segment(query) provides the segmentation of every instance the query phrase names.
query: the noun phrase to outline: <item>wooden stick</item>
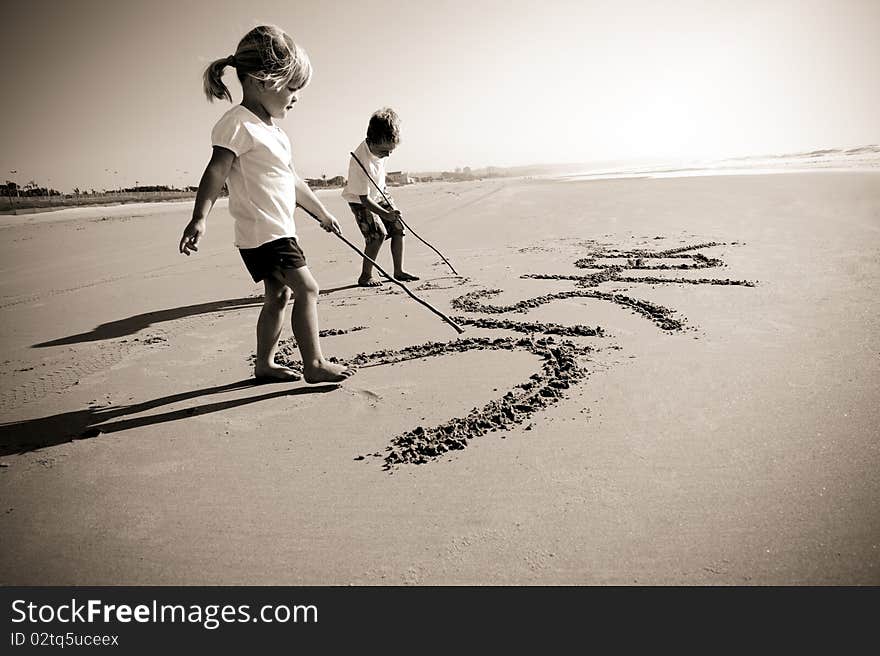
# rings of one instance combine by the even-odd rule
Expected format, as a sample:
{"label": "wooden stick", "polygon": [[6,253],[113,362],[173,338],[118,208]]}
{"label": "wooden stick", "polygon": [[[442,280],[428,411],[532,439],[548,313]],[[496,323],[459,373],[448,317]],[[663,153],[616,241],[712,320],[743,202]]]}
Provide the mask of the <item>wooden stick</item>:
{"label": "wooden stick", "polygon": [[[419,303],[426,307],[441,318],[455,329],[460,335],[465,330],[443,313],[427,302],[418,297],[412,292],[401,282],[393,278],[372,259],[367,256],[364,252],[351,242],[339,232],[331,231],[338,237],[365,259],[369,261],[376,269],[390,281],[398,285],[412,298]],[[320,223],[318,217],[301,205],[296,204],[301,208],[310,216]]]}
{"label": "wooden stick", "polygon": [[[423,239],[405,222],[401,215],[400,220],[402,224],[417,238],[434,251],[447,265],[456,276],[457,272],[448,260],[434,247],[429,243]],[[394,207],[382,189],[377,184],[355,154],[352,151],[350,154],[367,176],[370,181],[379,192],[389,206]]]}

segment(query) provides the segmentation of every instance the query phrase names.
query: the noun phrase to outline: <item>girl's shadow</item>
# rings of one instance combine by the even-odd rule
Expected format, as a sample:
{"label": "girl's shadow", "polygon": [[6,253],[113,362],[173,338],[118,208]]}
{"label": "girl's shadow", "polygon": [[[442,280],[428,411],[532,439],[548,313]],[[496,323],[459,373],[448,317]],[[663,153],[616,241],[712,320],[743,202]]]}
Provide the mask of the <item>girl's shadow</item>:
{"label": "girl's shadow", "polygon": [[328,384],[293,387],[288,382],[283,389],[259,395],[204,404],[142,417],[113,420],[118,418],[141,413],[158,407],[212,394],[227,392],[265,385],[251,378],[223,385],[175,394],[128,406],[93,407],[30,420],[0,424],[0,456],[24,453],[76,440],[96,437],[103,433],[109,433],[178,420],[284,396],[330,392],[338,388],[338,384]]}

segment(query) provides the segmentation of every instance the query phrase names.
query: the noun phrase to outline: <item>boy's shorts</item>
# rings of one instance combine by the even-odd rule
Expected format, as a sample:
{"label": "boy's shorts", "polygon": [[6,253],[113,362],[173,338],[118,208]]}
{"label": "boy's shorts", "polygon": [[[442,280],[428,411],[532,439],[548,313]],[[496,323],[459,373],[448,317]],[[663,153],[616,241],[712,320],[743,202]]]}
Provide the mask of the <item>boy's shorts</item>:
{"label": "boy's shorts", "polygon": [[[399,221],[389,221],[375,214],[365,206],[359,203],[348,203],[354,215],[360,231],[367,241],[379,239],[384,239],[388,237],[405,235],[403,224]],[[384,203],[380,203],[384,207],[389,207]],[[384,224],[385,231],[381,230]]]}
{"label": "boy's shorts", "polygon": [[306,258],[295,238],[287,237],[268,242],[256,248],[246,249],[240,247],[239,251],[245,265],[255,282],[259,282],[267,278],[277,278],[275,274],[280,273],[284,278],[284,270],[300,268],[306,266]]}

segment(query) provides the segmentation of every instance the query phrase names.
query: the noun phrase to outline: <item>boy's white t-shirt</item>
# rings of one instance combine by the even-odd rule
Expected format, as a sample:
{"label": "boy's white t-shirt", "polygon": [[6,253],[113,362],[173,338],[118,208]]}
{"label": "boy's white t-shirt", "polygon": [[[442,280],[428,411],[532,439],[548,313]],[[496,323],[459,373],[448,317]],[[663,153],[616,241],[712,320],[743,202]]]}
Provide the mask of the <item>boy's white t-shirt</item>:
{"label": "boy's white t-shirt", "polygon": [[247,108],[237,105],[223,115],[212,130],[212,145],[228,149],[236,155],[228,178],[229,210],[234,219],[235,246],[239,248],[255,248],[267,242],[286,237],[296,237],[294,214],[296,203],[294,172],[289,138],[280,127],[266,124]]}
{"label": "boy's white t-shirt", "polygon": [[[382,196],[355,160],[350,157],[348,180],[342,192],[342,197],[349,203],[360,203],[360,196],[364,195],[378,203],[382,201]],[[372,154],[364,140],[354,152],[358,159],[369,172],[371,177],[381,189],[385,191],[385,168],[383,159]]]}

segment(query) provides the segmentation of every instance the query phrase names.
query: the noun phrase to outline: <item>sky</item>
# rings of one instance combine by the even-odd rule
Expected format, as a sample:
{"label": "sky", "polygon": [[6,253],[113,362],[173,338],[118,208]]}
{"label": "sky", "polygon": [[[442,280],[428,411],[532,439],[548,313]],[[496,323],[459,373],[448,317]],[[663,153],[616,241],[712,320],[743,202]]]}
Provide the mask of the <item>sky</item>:
{"label": "sky", "polygon": [[[294,0],[30,0],[4,4],[0,28],[2,108],[0,127],[0,175],[21,185],[32,179],[62,191],[150,184],[196,185],[210,155],[210,131],[229,103],[205,100],[200,78],[209,61],[232,54],[240,38],[257,24],[277,24],[309,52],[314,78],[291,113],[279,123],[291,137],[296,168],[303,177],[346,175],[348,154],[362,141],[371,112],[391,105],[402,118],[402,143],[386,163],[389,170],[434,171],[471,167],[648,159],[710,159],[880,144],[880,0],[597,1],[587,0],[396,0]],[[237,103],[242,93],[232,70],[225,77]]]}

